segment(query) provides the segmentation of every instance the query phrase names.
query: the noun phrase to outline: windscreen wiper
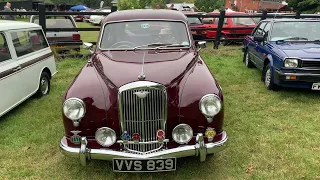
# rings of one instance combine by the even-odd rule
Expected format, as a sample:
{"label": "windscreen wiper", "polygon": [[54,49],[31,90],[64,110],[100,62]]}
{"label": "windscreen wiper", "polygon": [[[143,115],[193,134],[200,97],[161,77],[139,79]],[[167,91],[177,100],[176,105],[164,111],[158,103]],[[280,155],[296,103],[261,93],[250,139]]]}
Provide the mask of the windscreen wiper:
{"label": "windscreen wiper", "polygon": [[157,47],[156,48],[156,49],[165,48],[172,47],[176,47],[189,48],[189,46],[180,44],[167,44],[169,45],[165,45]]}
{"label": "windscreen wiper", "polygon": [[308,40],[308,38],[300,37],[289,37],[291,38],[287,38],[279,40],[277,41],[281,41],[292,40]]}

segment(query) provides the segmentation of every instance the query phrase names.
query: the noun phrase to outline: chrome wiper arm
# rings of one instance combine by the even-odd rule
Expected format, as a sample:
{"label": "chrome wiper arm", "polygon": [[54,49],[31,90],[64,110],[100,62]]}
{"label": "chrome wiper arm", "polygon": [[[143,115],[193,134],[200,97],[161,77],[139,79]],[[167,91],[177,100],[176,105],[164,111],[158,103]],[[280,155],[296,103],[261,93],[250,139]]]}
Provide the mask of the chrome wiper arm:
{"label": "chrome wiper arm", "polygon": [[134,50],[138,49],[142,47],[156,46],[160,46],[169,45],[171,44],[159,43],[152,43],[150,44],[142,45],[134,47]]}
{"label": "chrome wiper arm", "polygon": [[287,38],[279,40],[277,41],[281,41],[292,40],[290,39],[295,40],[308,40],[308,38],[300,37],[289,37],[291,38]]}
{"label": "chrome wiper arm", "polygon": [[169,44],[167,45],[156,47],[156,49],[164,48],[171,47],[178,47],[189,48],[189,46],[178,44]]}

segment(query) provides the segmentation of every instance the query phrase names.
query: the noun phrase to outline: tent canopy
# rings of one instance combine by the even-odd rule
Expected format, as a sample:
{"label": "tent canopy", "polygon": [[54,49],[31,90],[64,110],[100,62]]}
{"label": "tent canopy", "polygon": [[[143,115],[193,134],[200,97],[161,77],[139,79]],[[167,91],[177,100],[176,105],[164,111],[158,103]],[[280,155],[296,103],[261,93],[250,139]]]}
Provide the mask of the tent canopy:
{"label": "tent canopy", "polygon": [[74,6],[69,9],[72,10],[80,10],[78,11],[83,10],[91,9],[83,5],[76,5],[78,6]]}

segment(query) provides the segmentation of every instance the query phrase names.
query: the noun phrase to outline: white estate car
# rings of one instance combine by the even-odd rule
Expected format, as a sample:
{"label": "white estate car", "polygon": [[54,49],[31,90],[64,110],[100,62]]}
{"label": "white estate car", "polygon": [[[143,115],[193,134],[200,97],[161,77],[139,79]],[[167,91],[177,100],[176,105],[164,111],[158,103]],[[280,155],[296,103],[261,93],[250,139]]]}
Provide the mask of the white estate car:
{"label": "white estate car", "polygon": [[39,96],[47,95],[50,91],[50,79],[57,71],[54,56],[52,51],[48,44],[41,27],[37,24],[24,22],[0,20],[0,117],[13,108],[31,96],[35,94]]}
{"label": "white estate car", "polygon": [[[101,15],[91,15],[89,21],[91,23],[95,25],[100,25],[100,24],[102,20],[105,16]],[[99,10],[95,11],[97,12],[102,12],[111,13],[111,9],[101,9]]]}

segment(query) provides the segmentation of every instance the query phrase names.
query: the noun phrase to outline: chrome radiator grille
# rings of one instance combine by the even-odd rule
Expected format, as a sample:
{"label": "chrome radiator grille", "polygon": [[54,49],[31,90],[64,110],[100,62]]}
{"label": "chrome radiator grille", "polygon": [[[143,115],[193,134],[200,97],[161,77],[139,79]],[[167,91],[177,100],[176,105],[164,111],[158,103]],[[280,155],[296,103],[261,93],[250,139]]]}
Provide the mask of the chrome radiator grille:
{"label": "chrome radiator grille", "polygon": [[[119,114],[122,132],[127,131],[130,136],[134,135],[132,134],[137,133],[141,136],[140,142],[144,142],[157,141],[156,132],[160,129],[165,130],[166,119],[167,113],[167,94],[165,88],[161,85],[154,83],[141,81],[143,82],[139,82],[131,83],[131,88],[120,89],[119,94]],[[151,143],[149,144],[131,144],[125,145],[125,149],[137,153],[141,152],[145,153],[154,151],[160,149],[163,145],[159,143]]]}

